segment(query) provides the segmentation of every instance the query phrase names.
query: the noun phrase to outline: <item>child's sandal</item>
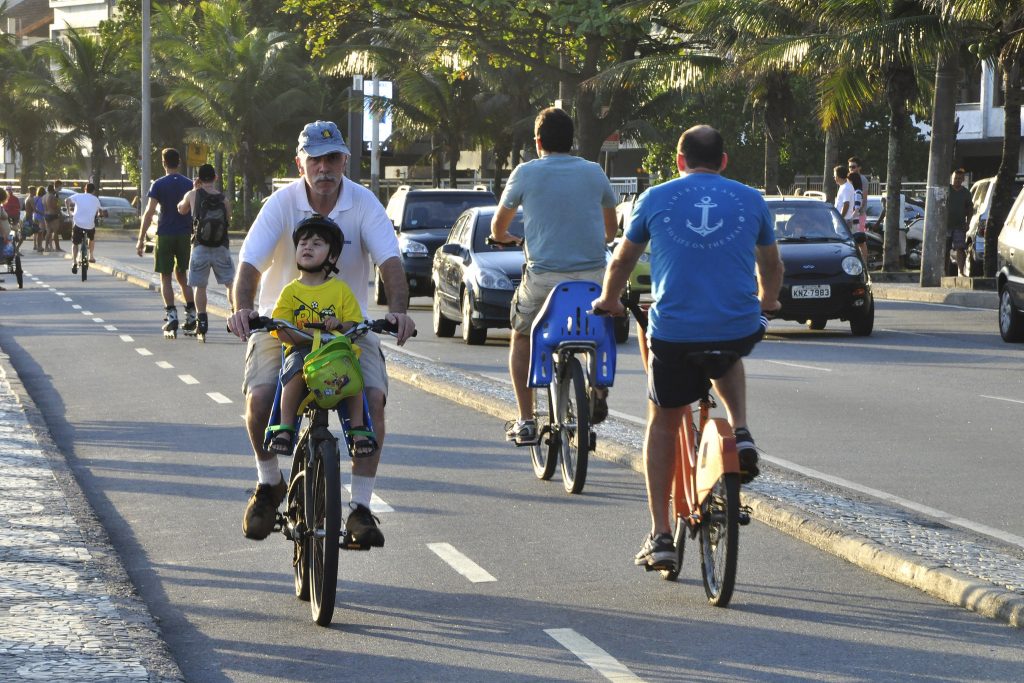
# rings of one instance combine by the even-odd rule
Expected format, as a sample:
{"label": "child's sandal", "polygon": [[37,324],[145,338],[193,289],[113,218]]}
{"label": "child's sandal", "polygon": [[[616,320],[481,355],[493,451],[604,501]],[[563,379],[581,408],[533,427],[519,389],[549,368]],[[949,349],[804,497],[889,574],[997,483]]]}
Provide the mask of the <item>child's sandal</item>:
{"label": "child's sandal", "polygon": [[275,455],[282,456],[286,456],[291,455],[293,447],[294,433],[294,428],[287,425],[277,425],[270,428],[274,434],[268,448],[269,452]]}
{"label": "child's sandal", "polygon": [[358,428],[354,428],[349,431],[352,438],[352,453],[355,458],[369,457],[375,454],[379,447],[374,431]]}

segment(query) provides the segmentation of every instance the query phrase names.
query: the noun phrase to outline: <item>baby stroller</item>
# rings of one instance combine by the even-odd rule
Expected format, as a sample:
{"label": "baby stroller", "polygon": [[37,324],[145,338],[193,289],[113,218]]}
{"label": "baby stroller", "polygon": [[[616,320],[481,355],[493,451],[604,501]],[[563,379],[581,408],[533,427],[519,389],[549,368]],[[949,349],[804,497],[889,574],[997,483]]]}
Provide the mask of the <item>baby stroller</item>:
{"label": "baby stroller", "polygon": [[21,226],[16,222],[10,222],[10,227],[8,235],[8,239],[4,245],[0,257],[0,267],[6,267],[6,272],[15,275],[19,290],[23,287],[23,276],[24,276],[20,251],[20,247],[23,240]]}

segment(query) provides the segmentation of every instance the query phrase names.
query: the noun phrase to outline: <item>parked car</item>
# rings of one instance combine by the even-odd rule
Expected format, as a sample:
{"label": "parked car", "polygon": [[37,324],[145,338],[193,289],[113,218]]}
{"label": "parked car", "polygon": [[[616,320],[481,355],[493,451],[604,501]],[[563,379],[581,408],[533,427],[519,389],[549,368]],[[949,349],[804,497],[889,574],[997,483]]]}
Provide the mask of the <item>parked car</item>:
{"label": "parked car", "polygon": [[[480,345],[486,342],[488,328],[510,328],[510,312],[512,296],[521,279],[525,256],[520,247],[490,246],[485,241],[490,232],[490,222],[498,206],[488,206],[472,208],[462,213],[453,226],[446,242],[434,253],[431,277],[433,285],[433,330],[438,337],[452,337],[460,324],[462,338],[467,344]],[[523,237],[522,208],[510,223],[509,232],[518,237]]]}
{"label": "parked car", "polygon": [[997,240],[997,266],[996,281],[999,298],[998,319],[1000,335],[1005,342],[1024,342],[1024,191],[1020,191],[1009,213]]}
{"label": "parked car", "polygon": [[[638,303],[643,295],[650,294],[651,288],[650,265],[650,247],[649,243],[631,273],[623,294],[624,300],[631,303]],[[618,238],[612,244],[613,251],[622,235],[632,213],[633,207],[638,194],[629,192],[616,207],[616,211],[618,222]],[[621,333],[616,325],[616,338],[619,343],[623,343],[627,339],[621,338]],[[628,338],[628,324],[624,331]]]}
{"label": "parked car", "polygon": [[858,239],[849,230],[844,220],[833,207],[818,200],[801,197],[766,198],[774,221],[777,240],[785,268],[783,286],[780,293],[781,309],[776,317],[805,323],[813,330],[823,330],[829,320],[839,319],[850,322],[851,332],[856,336],[867,336],[873,332],[874,312],[873,297],[865,268],[856,245]]}
{"label": "parked car", "polygon": [[[387,203],[386,211],[398,234],[402,260],[409,286],[410,296],[428,296],[432,293],[431,270],[432,258],[437,248],[447,239],[452,226],[463,211],[472,207],[495,205],[497,200],[493,193],[482,186],[472,190],[452,189],[418,189],[402,185]],[[379,271],[375,271],[374,296],[376,303],[382,305],[386,303],[386,295]]]}
{"label": "parked car", "polygon": [[73,222],[72,214],[68,209],[64,201],[77,192],[67,189],[62,189],[57,192],[58,196],[60,215],[60,223],[59,234],[60,238],[68,240],[72,238]]}
{"label": "parked car", "polygon": [[104,227],[123,228],[127,226],[138,228],[138,212],[127,199],[115,196],[104,196],[99,196],[101,208],[106,214],[98,224]]}
{"label": "parked car", "polygon": [[[982,276],[984,269],[985,237],[987,231],[989,214],[994,196],[996,177],[990,177],[977,180],[971,187],[973,214],[970,220],[967,235],[967,256],[965,264],[966,276],[971,277]],[[1024,185],[1024,178],[1018,176],[1014,181],[1014,195],[1020,192]]]}

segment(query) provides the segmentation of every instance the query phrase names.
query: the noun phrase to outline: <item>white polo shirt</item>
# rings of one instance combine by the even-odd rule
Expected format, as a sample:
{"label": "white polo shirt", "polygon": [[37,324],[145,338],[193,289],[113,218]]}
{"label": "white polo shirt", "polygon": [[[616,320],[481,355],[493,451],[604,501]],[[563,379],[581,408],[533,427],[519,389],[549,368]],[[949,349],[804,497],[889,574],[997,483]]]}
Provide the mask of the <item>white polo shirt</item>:
{"label": "white polo shirt", "polygon": [[[239,260],[252,266],[262,273],[256,307],[261,315],[271,315],[279,295],[285,285],[298,277],[299,271],[295,264],[295,249],[292,238],[295,227],[314,212],[307,199],[305,181],[300,178],[273,193],[261,209],[241,246]],[[381,203],[371,191],[345,178],[338,201],[328,217],[340,226],[344,236],[344,247],[338,264],[339,276],[355,294],[363,314],[367,317],[369,284],[372,265],[400,255],[396,232]]]}

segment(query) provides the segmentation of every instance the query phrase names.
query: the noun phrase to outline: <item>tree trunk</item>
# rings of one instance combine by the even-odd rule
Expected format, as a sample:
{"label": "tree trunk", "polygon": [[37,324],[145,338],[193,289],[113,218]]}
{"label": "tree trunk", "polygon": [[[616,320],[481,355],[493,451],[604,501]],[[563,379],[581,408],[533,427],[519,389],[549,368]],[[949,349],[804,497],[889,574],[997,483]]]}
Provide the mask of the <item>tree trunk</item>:
{"label": "tree trunk", "polygon": [[457,188],[457,166],[461,155],[458,143],[449,146],[447,155],[448,159],[449,167],[448,177],[449,181],[449,187],[453,189]]}
{"label": "tree trunk", "polygon": [[901,258],[900,241],[903,219],[901,207],[903,164],[903,143],[909,123],[909,117],[906,102],[910,94],[906,86],[908,81],[912,83],[913,76],[904,68],[896,66],[886,80],[886,95],[890,111],[890,118],[886,176],[885,215],[882,271],[895,271],[901,269]]}
{"label": "tree trunk", "polygon": [[997,240],[1015,197],[1013,193],[1013,182],[1019,166],[1021,113],[1020,70],[1015,53],[1011,55],[1000,54],[999,62],[1003,75],[1004,97],[1004,123],[1002,155],[995,186],[992,204],[989,211],[985,237],[984,272],[986,277],[995,277],[997,268]]}
{"label": "tree trunk", "polygon": [[775,193],[784,194],[778,184],[778,173],[779,147],[771,131],[766,124],[764,135],[764,186],[766,193],[771,194]]}
{"label": "tree trunk", "polygon": [[955,125],[959,54],[956,48],[940,54],[936,75],[926,200],[920,283],[921,287],[934,287],[939,285],[948,255],[946,251],[948,227],[947,223],[949,187],[948,180],[952,163],[956,134]]}
{"label": "tree trunk", "polygon": [[838,159],[838,133],[831,128],[825,131],[825,148],[823,178],[823,184],[822,189],[825,193],[826,197],[826,201],[830,204],[834,204],[838,189],[833,179],[833,169],[837,163]]}
{"label": "tree trunk", "polygon": [[440,187],[441,175],[441,162],[440,147],[436,141],[436,136],[432,134],[430,139],[431,149],[431,179],[432,187]]}

